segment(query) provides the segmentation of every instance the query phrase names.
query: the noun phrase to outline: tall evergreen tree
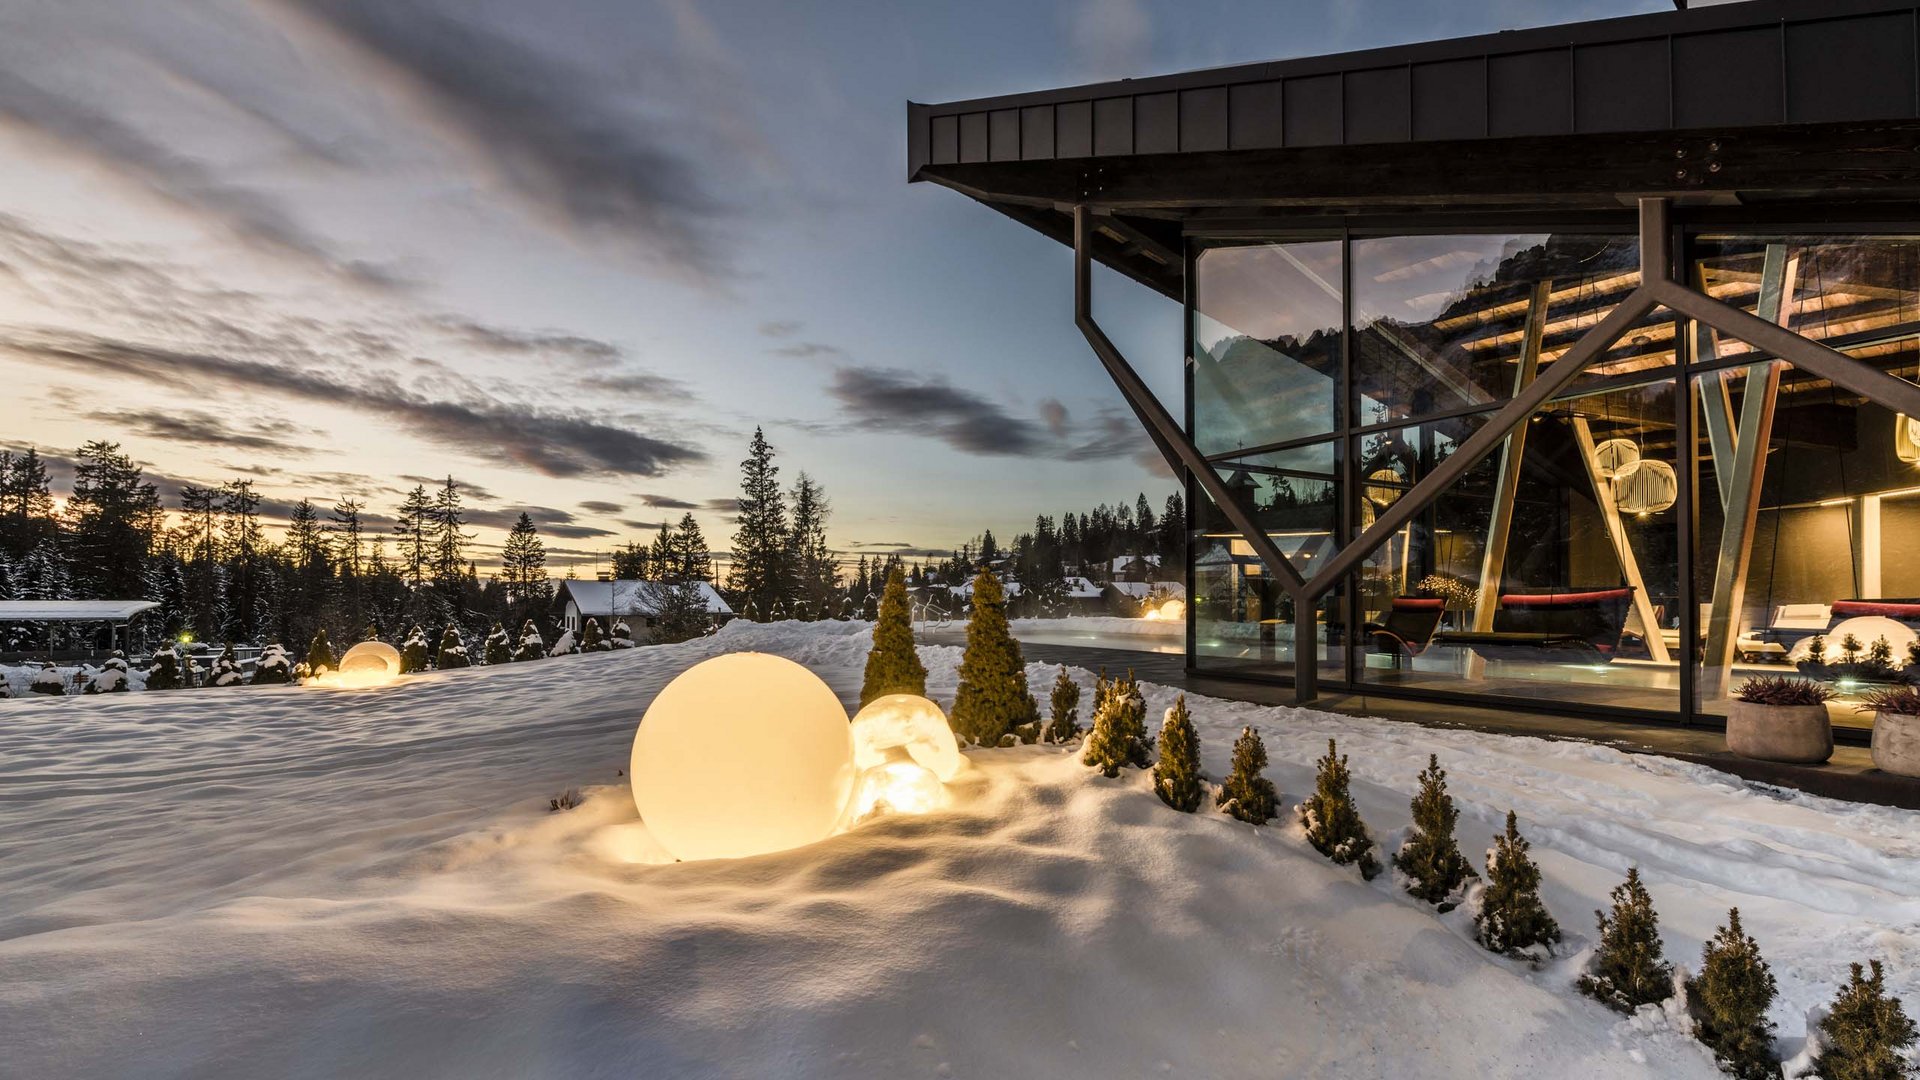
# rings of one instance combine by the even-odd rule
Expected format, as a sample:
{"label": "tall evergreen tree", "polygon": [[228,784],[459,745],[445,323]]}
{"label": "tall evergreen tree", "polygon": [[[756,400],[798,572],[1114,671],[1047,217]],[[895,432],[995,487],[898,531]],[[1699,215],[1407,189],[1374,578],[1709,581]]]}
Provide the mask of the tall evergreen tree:
{"label": "tall evergreen tree", "polygon": [[860,703],[862,707],[887,694],[910,694],[924,696],[926,692],[926,671],[916,653],[903,571],[897,569],[889,575],[873,633],[873,644],[866,661]]}
{"label": "tall evergreen tree", "polygon": [[1905,1013],[1899,1000],[1886,994],[1881,962],[1873,959],[1869,976],[1858,962],[1852,965],[1850,982],[1839,993],[1820,1025],[1821,1049],[1815,1057],[1813,1075],[1821,1080],[1904,1080],[1917,1074],[1906,1051],[1916,1043],[1916,1025]]}
{"label": "tall evergreen tree", "polygon": [[458,586],[466,561],[466,546],[473,538],[473,534],[464,530],[465,519],[462,498],[455,479],[450,474],[436,493],[430,515],[434,581],[444,590]]}
{"label": "tall evergreen tree", "polygon": [[1308,842],[1317,850],[1339,865],[1358,865],[1364,879],[1372,879],[1382,869],[1375,854],[1375,845],[1361,817],[1350,791],[1350,775],[1346,757],[1338,754],[1335,741],[1330,738],[1328,753],[1317,761],[1316,791],[1299,807]]}
{"label": "tall evergreen tree", "polygon": [[142,470],[114,443],[94,440],[82,446],[76,454],[72,492],[66,508],[71,522],[70,559],[73,570],[72,588],[80,595],[92,598],[124,599],[143,597],[146,591],[146,566],[162,524],[162,507],[155,485],[142,479]]}
{"label": "tall evergreen tree", "polygon": [[776,609],[784,613],[792,593],[791,575],[785,559],[790,535],[785,499],[778,482],[778,468],[773,462],[773,450],[757,426],[746,458],[742,463],[742,486],[728,587],[737,595],[746,616],[760,622],[773,619]]}
{"label": "tall evergreen tree", "polygon": [[32,446],[17,455],[0,450],[0,556],[16,561],[25,559],[30,552],[55,540],[58,528],[48,474],[44,462]]}
{"label": "tall evergreen tree", "polygon": [[1687,981],[1687,1004],[1695,1025],[1695,1035],[1712,1050],[1721,1069],[1743,1080],[1777,1080],[1781,1072],[1772,1037],[1774,1026],[1766,1016],[1776,993],[1776,982],[1754,939],[1744,933],[1736,907],[1729,912],[1728,921],[1704,946],[1701,973]]}
{"label": "tall evergreen tree", "polygon": [[675,529],[666,532],[665,570],[656,570],[667,580],[681,582],[711,582],[713,575],[711,556],[708,545],[701,528],[691,512],[686,512]]}
{"label": "tall evergreen tree", "polygon": [[1612,891],[1613,909],[1611,914],[1595,911],[1600,939],[1588,972],[1578,980],[1578,989],[1618,1012],[1630,1013],[1642,1005],[1662,1002],[1672,995],[1672,967],[1663,960],[1663,946],[1659,937],[1657,913],[1635,867],[1629,869],[1626,880]]}
{"label": "tall evergreen tree", "polygon": [[434,505],[423,485],[416,485],[407,495],[398,511],[394,528],[400,547],[400,571],[408,587],[418,589],[426,582],[434,566],[435,540]]}
{"label": "tall evergreen tree", "polygon": [[228,636],[250,641],[259,640],[267,624],[272,586],[265,556],[265,539],[258,512],[259,498],[250,480],[236,480],[221,488],[221,515],[227,580]]}
{"label": "tall evergreen tree", "polygon": [[1406,892],[1446,911],[1457,906],[1468,881],[1478,876],[1458,848],[1455,833],[1459,812],[1447,790],[1445,771],[1438,766],[1437,755],[1430,755],[1429,767],[1420,774],[1419,787],[1411,802],[1413,829],[1392,861],[1406,878]]}
{"label": "tall evergreen tree", "polygon": [[1262,826],[1278,813],[1278,793],[1272,782],[1263,775],[1269,759],[1264,744],[1256,730],[1248,725],[1235,742],[1230,773],[1216,799],[1217,804],[1223,811],[1239,820]]}
{"label": "tall evergreen tree", "polygon": [[974,581],[973,608],[959,670],[959,684],[950,720],[961,739],[989,747],[1000,745],[1004,738],[1031,724],[1034,736],[1024,741],[1037,741],[1038,707],[1028,689],[1023,658],[1018,641],[1013,638],[1004,610],[1005,600],[1000,581],[989,571],[983,569]]}
{"label": "tall evergreen tree", "polygon": [[1517,816],[1509,810],[1504,835],[1496,837],[1487,857],[1488,883],[1475,918],[1476,938],[1484,948],[1515,958],[1544,959],[1544,953],[1561,940],[1561,931],[1539,898],[1540,871],[1530,857],[1528,843],[1517,830]]}
{"label": "tall evergreen tree", "polygon": [[502,550],[502,568],[499,574],[510,616],[517,615],[527,617],[544,608],[550,599],[550,584],[545,566],[546,556],[543,543],[529,514],[523,511],[510,530]]}
{"label": "tall evergreen tree", "polygon": [[[1160,754],[1153,771],[1155,792],[1168,806],[1186,813],[1196,812],[1202,802],[1203,792],[1201,780],[1199,738],[1182,693],[1165,713],[1158,742]],[[1236,761],[1240,749],[1236,745]]]}
{"label": "tall evergreen tree", "polygon": [[792,518],[783,558],[791,573],[798,617],[811,620],[825,618],[831,614],[831,601],[839,586],[839,572],[827,545],[825,530],[830,508],[823,488],[802,471],[791,491]]}

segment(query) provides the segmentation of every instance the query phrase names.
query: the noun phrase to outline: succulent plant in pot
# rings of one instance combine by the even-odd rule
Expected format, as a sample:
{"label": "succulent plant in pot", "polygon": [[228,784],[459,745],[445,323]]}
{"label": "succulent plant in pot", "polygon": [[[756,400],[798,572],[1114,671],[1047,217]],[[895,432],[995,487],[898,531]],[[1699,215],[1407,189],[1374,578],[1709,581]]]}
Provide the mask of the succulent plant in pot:
{"label": "succulent plant in pot", "polygon": [[1884,771],[1909,776],[1920,776],[1920,689],[1912,686],[1896,686],[1867,692],[1857,707],[1860,712],[1873,712],[1872,758],[1876,767]]}
{"label": "succulent plant in pot", "polygon": [[1823,763],[1831,756],[1834,742],[1826,703],[1839,695],[1833,688],[1804,679],[1776,676],[1752,678],[1736,689],[1728,714],[1727,739],[1729,749],[1737,755],[1753,759],[1795,763]]}

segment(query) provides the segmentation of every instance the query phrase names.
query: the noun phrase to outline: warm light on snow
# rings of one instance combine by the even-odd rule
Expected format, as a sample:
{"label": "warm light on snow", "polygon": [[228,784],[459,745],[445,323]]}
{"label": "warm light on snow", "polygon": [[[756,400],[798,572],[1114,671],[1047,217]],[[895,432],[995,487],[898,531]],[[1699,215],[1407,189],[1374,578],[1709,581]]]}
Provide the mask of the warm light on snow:
{"label": "warm light on snow", "polygon": [[945,787],[933,771],[913,761],[896,760],[862,772],[850,814],[850,820],[856,823],[868,817],[883,813],[923,814],[939,808],[945,800]]}
{"label": "warm light on snow", "polygon": [[945,714],[936,703],[922,696],[907,694],[893,694],[878,698],[861,710],[851,722],[856,766],[864,772],[888,763],[890,750],[903,749],[914,762],[928,770],[942,783],[951,780],[965,763]]}
{"label": "warm light on snow", "polygon": [[363,688],[381,686],[392,682],[400,675],[401,661],[399,652],[392,646],[384,642],[370,640],[361,642],[351,647],[342,657],[338,670],[322,672],[310,678],[307,684],[329,688]]}
{"label": "warm light on snow", "polygon": [[775,655],[742,652],[713,657],[682,672],[662,689],[646,712],[634,739],[629,770],[635,804],[649,831],[664,848],[682,860],[741,857],[779,851],[811,843],[829,836],[841,819],[855,781],[853,742],[847,715],[833,691],[805,666]]}
{"label": "warm light on snow", "polygon": [[1185,617],[1185,604],[1183,600],[1176,598],[1167,600],[1155,608],[1148,608],[1141,617],[1150,621],[1183,621]]}

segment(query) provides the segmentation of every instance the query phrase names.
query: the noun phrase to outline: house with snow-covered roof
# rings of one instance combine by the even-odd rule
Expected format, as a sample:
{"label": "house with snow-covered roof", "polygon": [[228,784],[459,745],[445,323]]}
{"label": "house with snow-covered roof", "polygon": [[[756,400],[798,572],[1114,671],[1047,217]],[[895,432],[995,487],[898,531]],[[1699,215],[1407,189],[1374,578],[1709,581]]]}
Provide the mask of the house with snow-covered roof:
{"label": "house with snow-covered roof", "polygon": [[[585,581],[569,579],[561,581],[557,599],[564,629],[579,634],[588,618],[597,619],[607,631],[617,622],[624,621],[636,632],[653,625],[661,606],[665,584],[635,579]],[[736,614],[710,582],[697,582],[709,620],[715,625],[723,625]]]}

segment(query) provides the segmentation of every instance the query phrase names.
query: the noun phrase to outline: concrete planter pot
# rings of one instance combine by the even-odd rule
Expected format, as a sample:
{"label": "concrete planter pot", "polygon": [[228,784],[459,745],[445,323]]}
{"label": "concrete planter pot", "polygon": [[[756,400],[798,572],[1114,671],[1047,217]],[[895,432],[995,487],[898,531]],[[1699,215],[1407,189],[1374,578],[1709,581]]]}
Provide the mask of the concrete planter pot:
{"label": "concrete planter pot", "polygon": [[1871,753],[1874,765],[1882,771],[1908,776],[1920,777],[1920,716],[1881,712],[1876,712],[1872,733]]}
{"label": "concrete planter pot", "polygon": [[[1831,757],[1834,745],[1830,719],[1825,705],[1767,705],[1737,700],[1731,701],[1726,733],[1729,749],[1736,755],[1751,759],[1790,763],[1811,764],[1824,763]],[[1915,742],[1915,750],[1920,752],[1920,742]]]}

